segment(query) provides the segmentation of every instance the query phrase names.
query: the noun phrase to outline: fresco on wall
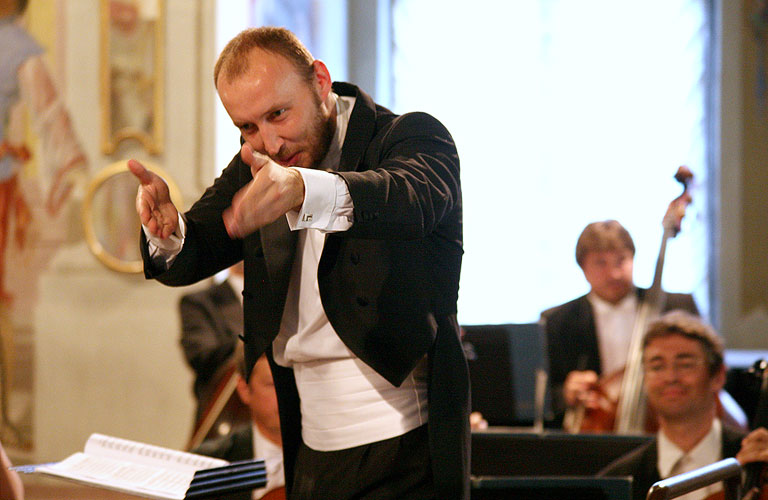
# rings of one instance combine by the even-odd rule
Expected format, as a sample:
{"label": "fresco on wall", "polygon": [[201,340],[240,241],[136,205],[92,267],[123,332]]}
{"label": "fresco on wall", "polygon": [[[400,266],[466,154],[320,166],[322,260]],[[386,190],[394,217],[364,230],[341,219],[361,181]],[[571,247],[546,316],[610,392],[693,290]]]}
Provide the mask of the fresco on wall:
{"label": "fresco on wall", "polygon": [[55,85],[54,69],[62,61],[53,61],[48,47],[54,46],[58,31],[55,23],[54,2],[36,2],[23,16],[16,12],[0,12],[0,149],[0,438],[6,447],[33,450],[32,431],[34,372],[34,350],[33,319],[39,280],[54,254],[72,235],[72,213],[70,201],[75,187],[86,171],[86,158],[74,132],[69,114]]}

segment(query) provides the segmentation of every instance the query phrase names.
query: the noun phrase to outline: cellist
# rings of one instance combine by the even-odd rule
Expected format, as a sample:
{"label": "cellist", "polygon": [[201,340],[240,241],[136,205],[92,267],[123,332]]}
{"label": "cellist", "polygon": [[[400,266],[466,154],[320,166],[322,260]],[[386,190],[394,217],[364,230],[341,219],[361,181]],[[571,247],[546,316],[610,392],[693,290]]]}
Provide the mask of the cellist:
{"label": "cellist", "polygon": [[[633,279],[634,243],[628,231],[616,220],[588,223],[578,239],[576,247],[576,260],[590,286],[590,293],[543,312],[542,319],[547,337],[550,370],[549,375],[553,396],[553,407],[557,421],[561,422],[567,408],[579,405],[598,409],[605,401],[596,389],[599,381],[621,373],[626,363],[637,310],[646,290],[635,286]],[[689,294],[667,293],[663,310],[682,309],[699,314],[693,297]]]}
{"label": "cellist", "polygon": [[[742,464],[768,461],[768,431],[762,427],[753,431],[745,437],[743,432],[730,427],[718,418],[718,397],[727,376],[723,360],[723,342],[713,329],[699,318],[683,311],[671,311],[651,323],[642,341],[643,380],[648,404],[657,416],[659,427],[655,439],[607,466],[600,474],[606,476],[633,476],[633,496],[635,500],[644,499],[650,487],[659,480],[706,466],[725,458],[734,457]],[[677,498],[685,500],[715,499],[723,497],[721,483],[716,483]],[[766,498],[765,492],[754,497]]]}

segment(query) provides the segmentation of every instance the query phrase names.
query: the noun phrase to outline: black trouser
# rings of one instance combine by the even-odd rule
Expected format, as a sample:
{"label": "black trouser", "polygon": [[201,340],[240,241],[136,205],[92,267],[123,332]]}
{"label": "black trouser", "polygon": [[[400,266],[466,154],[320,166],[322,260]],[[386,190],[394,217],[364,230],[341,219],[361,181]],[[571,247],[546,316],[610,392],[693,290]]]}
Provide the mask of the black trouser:
{"label": "black trouser", "polygon": [[374,443],[337,451],[323,452],[315,451],[302,444],[298,454],[290,500],[429,500],[435,498],[430,460],[427,424],[403,435]]}

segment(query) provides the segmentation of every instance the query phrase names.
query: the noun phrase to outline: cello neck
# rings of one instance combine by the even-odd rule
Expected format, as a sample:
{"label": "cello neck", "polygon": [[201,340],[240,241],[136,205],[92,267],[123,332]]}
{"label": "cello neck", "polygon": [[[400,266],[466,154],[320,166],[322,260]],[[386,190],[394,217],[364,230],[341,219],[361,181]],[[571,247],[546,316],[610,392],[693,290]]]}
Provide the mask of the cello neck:
{"label": "cello neck", "polygon": [[679,233],[682,219],[691,200],[689,185],[693,175],[687,167],[681,166],[674,178],[684,185],[683,193],[670,203],[662,223],[664,230],[655,268],[652,285],[647,291],[639,305],[633,328],[630,346],[620,392],[615,423],[615,432],[624,434],[644,432],[646,423],[646,402],[643,390],[642,353],[642,342],[648,323],[659,316],[664,306],[664,294],[661,286],[667,242]]}

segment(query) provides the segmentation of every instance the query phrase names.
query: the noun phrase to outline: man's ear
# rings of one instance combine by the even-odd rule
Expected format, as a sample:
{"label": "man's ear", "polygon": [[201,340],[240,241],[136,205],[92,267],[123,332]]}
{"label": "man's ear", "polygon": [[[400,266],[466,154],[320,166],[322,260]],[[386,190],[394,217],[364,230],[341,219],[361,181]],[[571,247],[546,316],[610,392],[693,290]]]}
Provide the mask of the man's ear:
{"label": "man's ear", "polygon": [[319,60],[314,60],[313,65],[315,77],[315,80],[321,101],[325,101],[332,89],[332,80],[329,72],[325,64]]}
{"label": "man's ear", "polygon": [[250,398],[251,398],[250,389],[244,378],[241,376],[237,376],[237,384],[236,389],[239,397],[242,402],[247,406],[249,406]]}
{"label": "man's ear", "polygon": [[712,377],[711,380],[713,390],[717,393],[722,390],[725,384],[726,378],[726,368],[724,364],[722,364]]}

